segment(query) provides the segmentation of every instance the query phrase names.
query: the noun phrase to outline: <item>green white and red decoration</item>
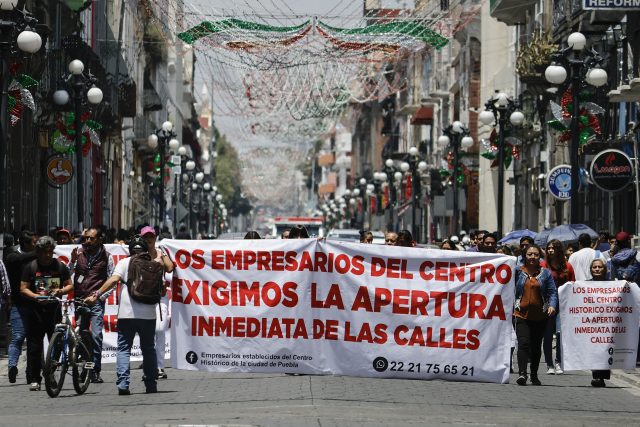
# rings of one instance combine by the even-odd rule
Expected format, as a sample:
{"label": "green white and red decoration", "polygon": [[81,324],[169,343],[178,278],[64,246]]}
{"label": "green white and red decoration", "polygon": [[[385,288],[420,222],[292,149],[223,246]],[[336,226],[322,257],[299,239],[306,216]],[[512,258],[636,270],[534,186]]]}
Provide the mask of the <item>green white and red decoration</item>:
{"label": "green white and red decoration", "polygon": [[[600,121],[597,116],[605,112],[604,108],[588,100],[590,96],[589,92],[584,91],[579,94],[580,107],[578,128],[579,136],[579,145],[580,149],[597,137],[601,135],[601,130]],[[551,111],[555,119],[547,122],[551,129],[561,132],[557,142],[564,143],[570,141],[572,137],[572,133],[570,127],[573,106],[572,93],[571,89],[567,89],[563,94],[560,105],[551,100]]]}
{"label": "green white and red decoration", "polygon": [[447,169],[443,168],[439,170],[439,174],[444,181],[451,181],[455,178],[458,184],[464,184],[466,176],[471,175],[471,170],[462,162],[458,161],[458,166],[456,172],[454,169],[455,156],[453,152],[449,151],[446,157],[447,165]]}
{"label": "green white and red decoration", "polygon": [[[75,115],[72,111],[64,114],[56,123],[56,129],[53,134],[51,145],[54,151],[63,154],[68,154],[76,152],[75,139],[76,135],[75,122]],[[82,123],[82,153],[85,157],[90,151],[92,143],[100,147],[100,139],[97,132],[102,128],[102,124],[90,119],[92,113],[86,112],[81,115],[80,119]]]}
{"label": "green white and red decoration", "polygon": [[[509,167],[512,161],[520,158],[520,151],[519,147],[522,145],[522,141],[519,139],[510,135],[508,130],[505,131],[503,166],[505,169]],[[498,154],[499,148],[499,135],[496,129],[494,128],[488,140],[484,140],[482,143],[485,149],[481,156],[492,161],[491,168],[499,166],[499,158]]]}
{"label": "green white and red decoration", "polygon": [[18,122],[25,107],[33,111],[35,108],[35,104],[33,96],[29,90],[40,82],[25,74],[19,74],[15,75],[12,71],[13,78],[8,89],[8,106],[11,124],[13,126]]}

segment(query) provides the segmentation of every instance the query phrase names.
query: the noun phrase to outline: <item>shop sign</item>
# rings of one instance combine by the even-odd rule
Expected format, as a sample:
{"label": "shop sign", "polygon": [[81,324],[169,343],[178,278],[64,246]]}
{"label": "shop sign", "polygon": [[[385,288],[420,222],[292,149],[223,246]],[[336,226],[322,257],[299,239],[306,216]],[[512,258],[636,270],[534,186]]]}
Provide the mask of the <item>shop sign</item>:
{"label": "shop sign", "polygon": [[47,163],[46,174],[48,184],[57,188],[68,183],[72,179],[74,172],[74,168],[70,160],[62,156],[57,155],[50,157]]}
{"label": "shop sign", "polygon": [[566,201],[571,199],[571,165],[558,165],[549,172],[546,179],[546,185],[549,192],[553,197],[559,200]]}
{"label": "shop sign", "polygon": [[583,10],[619,10],[623,11],[634,10],[640,10],[640,0],[583,0]]}
{"label": "shop sign", "polygon": [[624,152],[614,149],[608,149],[597,154],[593,159],[591,163],[590,174],[592,182],[598,187],[605,191],[612,192],[620,191],[627,187],[634,180],[634,167],[632,161]]}

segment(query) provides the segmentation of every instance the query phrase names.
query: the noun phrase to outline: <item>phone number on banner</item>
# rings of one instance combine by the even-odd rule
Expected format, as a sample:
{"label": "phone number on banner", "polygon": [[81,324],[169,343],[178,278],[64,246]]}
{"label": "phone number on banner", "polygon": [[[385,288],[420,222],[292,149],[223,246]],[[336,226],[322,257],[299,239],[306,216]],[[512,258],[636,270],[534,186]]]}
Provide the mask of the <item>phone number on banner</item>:
{"label": "phone number on banner", "polygon": [[381,373],[386,371],[393,372],[403,372],[419,374],[448,375],[474,377],[474,367],[465,365],[418,362],[390,361],[383,357],[377,357],[373,362],[373,366],[374,370]]}

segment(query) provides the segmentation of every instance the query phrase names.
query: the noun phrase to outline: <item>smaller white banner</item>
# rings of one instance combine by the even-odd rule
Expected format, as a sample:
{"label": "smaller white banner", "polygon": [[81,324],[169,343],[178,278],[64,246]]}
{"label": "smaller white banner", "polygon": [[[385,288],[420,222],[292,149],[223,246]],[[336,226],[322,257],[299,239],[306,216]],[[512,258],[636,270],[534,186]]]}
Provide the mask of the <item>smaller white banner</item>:
{"label": "smaller white banner", "polygon": [[640,290],[636,284],[623,281],[577,281],[560,287],[559,291],[563,369],[568,371],[583,370],[634,369],[636,364],[639,330]]}

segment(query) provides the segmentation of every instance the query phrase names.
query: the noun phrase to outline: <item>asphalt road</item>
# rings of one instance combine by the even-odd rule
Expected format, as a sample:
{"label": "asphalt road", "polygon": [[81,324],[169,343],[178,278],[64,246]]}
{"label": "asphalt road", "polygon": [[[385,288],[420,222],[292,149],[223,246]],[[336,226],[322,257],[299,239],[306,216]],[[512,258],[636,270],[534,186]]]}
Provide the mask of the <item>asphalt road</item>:
{"label": "asphalt road", "polygon": [[85,395],[76,395],[69,377],[59,398],[49,398],[45,391],[30,392],[21,371],[17,384],[9,384],[6,375],[6,359],[0,359],[0,426],[46,426],[124,425],[147,426],[191,425],[246,426],[381,426],[466,425],[574,426],[593,425],[640,425],[640,375],[633,373],[614,372],[614,378],[605,389],[591,388],[589,372],[579,372],[557,376],[540,375],[544,386],[517,386],[513,374],[509,385],[475,383],[358,378],[331,376],[303,376],[199,373],[167,369],[169,379],[160,381],[158,394],[145,394],[141,370],[133,369],[132,396],[117,396],[114,365],[103,365],[104,384],[92,384]]}

